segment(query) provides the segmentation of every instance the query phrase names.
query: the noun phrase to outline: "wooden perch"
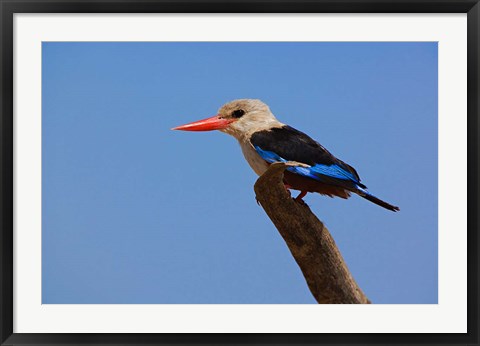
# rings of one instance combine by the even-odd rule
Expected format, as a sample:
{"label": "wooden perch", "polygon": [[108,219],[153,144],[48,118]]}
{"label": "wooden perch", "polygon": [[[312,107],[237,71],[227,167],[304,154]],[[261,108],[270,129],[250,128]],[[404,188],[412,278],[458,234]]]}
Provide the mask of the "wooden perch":
{"label": "wooden perch", "polygon": [[254,187],[257,199],[282,236],[305,277],[309,288],[317,302],[321,304],[369,304],[370,302],[352,277],[330,233],[320,220],[313,214],[308,206],[292,199],[283,184],[283,173],[287,166],[283,163],[273,163],[263,175],[259,177]]}

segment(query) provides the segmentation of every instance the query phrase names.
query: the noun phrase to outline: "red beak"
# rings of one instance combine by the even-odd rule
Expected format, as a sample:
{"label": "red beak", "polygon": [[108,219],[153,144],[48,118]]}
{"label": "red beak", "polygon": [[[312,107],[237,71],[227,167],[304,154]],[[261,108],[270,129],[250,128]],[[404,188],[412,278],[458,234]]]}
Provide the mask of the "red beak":
{"label": "red beak", "polygon": [[218,115],[212,117],[193,122],[176,127],[171,130],[195,131],[207,131],[218,130],[226,128],[229,124],[236,120],[234,119],[226,119],[222,118]]}

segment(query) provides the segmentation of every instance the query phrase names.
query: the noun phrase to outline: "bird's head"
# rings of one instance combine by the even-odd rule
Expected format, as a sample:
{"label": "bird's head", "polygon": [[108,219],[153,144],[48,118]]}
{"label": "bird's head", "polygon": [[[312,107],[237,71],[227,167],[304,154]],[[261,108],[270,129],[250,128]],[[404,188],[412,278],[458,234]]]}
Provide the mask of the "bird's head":
{"label": "bird's head", "polygon": [[268,106],[260,100],[252,99],[238,99],[230,102],[224,105],[219,109],[218,114],[212,117],[190,123],[173,128],[173,130],[194,131],[205,131],[218,130],[231,135],[238,139],[247,138],[254,132],[283,126],[284,124],[280,123],[271,112]]}

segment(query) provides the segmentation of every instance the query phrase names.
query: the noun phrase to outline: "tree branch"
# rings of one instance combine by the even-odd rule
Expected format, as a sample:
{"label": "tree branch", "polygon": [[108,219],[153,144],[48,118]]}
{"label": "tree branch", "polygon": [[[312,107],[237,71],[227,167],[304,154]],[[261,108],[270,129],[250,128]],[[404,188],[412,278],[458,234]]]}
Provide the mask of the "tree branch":
{"label": "tree branch", "polygon": [[320,220],[313,214],[308,206],[292,199],[283,184],[283,173],[287,166],[283,163],[273,163],[269,168],[256,182],[254,188],[257,200],[261,205],[283,238],[304,275],[310,290],[318,303],[323,304],[369,304],[370,302],[356,283],[349,271],[330,233]]}

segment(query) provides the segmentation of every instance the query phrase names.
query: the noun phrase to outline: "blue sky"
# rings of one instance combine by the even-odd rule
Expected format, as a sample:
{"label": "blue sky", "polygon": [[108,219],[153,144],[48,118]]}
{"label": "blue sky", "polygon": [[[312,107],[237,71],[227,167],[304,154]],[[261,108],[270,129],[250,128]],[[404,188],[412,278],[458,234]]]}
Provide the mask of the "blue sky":
{"label": "blue sky", "polygon": [[437,159],[437,43],[426,43],[92,43],[44,42],[42,50],[42,303],[87,303],[315,303],[299,269],[276,229],[256,202],[253,187],[257,177],[245,161],[235,139],[219,132],[193,133],[170,131],[173,126],[214,115],[222,104],[237,98],[257,98],[266,102],[281,121],[309,134],[342,160],[355,167],[371,192],[402,209],[395,214],[354,195],[349,201],[310,194],[304,199],[330,230],[356,281],[373,303],[437,303]]}

